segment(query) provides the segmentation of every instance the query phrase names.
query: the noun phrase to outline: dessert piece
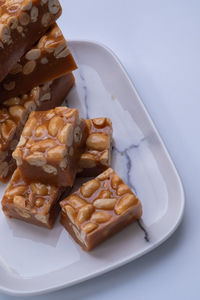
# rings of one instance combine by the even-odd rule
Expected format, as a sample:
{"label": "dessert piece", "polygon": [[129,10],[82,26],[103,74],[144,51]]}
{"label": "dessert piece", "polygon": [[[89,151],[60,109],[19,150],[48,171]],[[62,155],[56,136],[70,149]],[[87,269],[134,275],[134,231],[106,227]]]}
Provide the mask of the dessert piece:
{"label": "dessert piece", "polygon": [[70,90],[74,83],[74,76],[70,73],[60,78],[39,87],[33,88],[31,92],[20,97],[14,97],[4,101],[2,105],[0,105],[0,181],[7,182],[12,174],[16,167],[15,161],[12,157],[12,153],[19,141],[22,130],[25,123],[31,111],[36,110],[43,110],[50,109],[56,106],[61,104]]}
{"label": "dessert piece", "polygon": [[72,186],[74,182],[78,166],[79,159],[84,147],[87,133],[85,122],[79,119],[78,109],[72,109],[65,107],[58,107],[49,111],[39,112],[32,112],[24,128],[18,145],[16,149],[13,153],[13,158],[15,158],[18,166],[24,179],[27,183],[38,182],[46,184],[51,184],[57,186]]}
{"label": "dessert piece", "polygon": [[77,67],[72,55],[68,47],[65,39],[62,33],[57,24],[54,24],[44,36],[40,40],[35,47],[34,47],[25,54],[12,69],[5,79],[1,82],[0,86],[0,90],[1,100],[20,95],[25,93],[30,90],[35,86],[37,86],[53,80],[75,70]]}
{"label": "dessert piece", "polygon": [[[1,64],[0,72],[0,81],[2,81],[15,65],[18,61],[42,36],[47,30],[50,25],[54,24],[56,20],[61,14],[62,10],[58,0],[1,0],[0,7],[0,66]],[[34,60],[30,60],[29,65],[25,68],[31,70],[35,64]],[[10,90],[13,86],[15,82],[10,82]]]}
{"label": "dessert piece", "polygon": [[88,131],[88,136],[86,142],[86,147],[83,154],[82,153],[79,164],[78,176],[89,177],[96,176],[105,170],[110,167],[111,163],[112,139],[112,121],[108,118],[97,118],[85,120],[87,125]]}
{"label": "dessert piece", "polygon": [[82,185],[80,189],[60,202],[62,210],[61,219],[61,223],[72,236],[75,240],[84,250],[88,251],[90,250],[106,239],[141,217],[142,213],[142,208],[141,203],[134,193],[131,190],[115,172],[110,168],[109,168],[94,179]]}
{"label": "dessert piece", "polygon": [[19,219],[29,223],[44,227],[51,229],[52,228],[60,210],[59,205],[59,200],[63,192],[62,188],[54,187],[56,186],[46,185],[39,183],[26,184],[21,176],[19,169],[16,169],[6,190],[1,203],[4,214],[8,217]]}

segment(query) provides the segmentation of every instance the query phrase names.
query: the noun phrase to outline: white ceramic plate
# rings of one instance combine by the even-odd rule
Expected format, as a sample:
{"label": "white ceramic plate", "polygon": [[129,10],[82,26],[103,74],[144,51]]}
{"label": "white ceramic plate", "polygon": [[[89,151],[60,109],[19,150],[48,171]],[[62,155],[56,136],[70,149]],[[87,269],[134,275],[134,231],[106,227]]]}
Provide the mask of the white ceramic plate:
{"label": "white ceramic plate", "polygon": [[[113,167],[133,189],[142,201],[144,213],[142,220],[146,233],[141,228],[138,223],[133,224],[89,253],[84,252],[71,238],[58,222],[52,232],[44,229],[15,220],[8,220],[0,211],[0,290],[7,293],[18,295],[36,294],[48,292],[72,285],[107,272],[139,257],[150,251],[168,238],[175,230],[180,223],[184,208],[184,194],[182,185],[173,163],[157,131],[141,101],[133,85],[119,61],[110,50],[99,44],[85,41],[71,41],[70,45],[79,65],[79,70],[75,72],[76,80],[76,86],[68,98],[69,106],[78,107],[82,117],[92,118],[106,116],[111,118],[113,122],[114,134]],[[0,191],[2,195],[6,187],[1,186]]]}

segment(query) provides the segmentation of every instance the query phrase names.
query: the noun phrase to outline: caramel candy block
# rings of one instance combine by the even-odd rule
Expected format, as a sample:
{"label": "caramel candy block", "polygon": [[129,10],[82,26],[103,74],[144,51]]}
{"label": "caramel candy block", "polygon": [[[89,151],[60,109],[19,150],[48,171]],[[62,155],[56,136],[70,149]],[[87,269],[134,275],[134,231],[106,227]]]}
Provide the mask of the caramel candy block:
{"label": "caramel candy block", "polygon": [[[54,24],[56,20],[61,14],[62,10],[58,0],[5,0],[1,1],[0,10],[0,66],[1,64],[0,73],[0,81],[2,81],[16,64],[21,57],[40,39],[50,26]],[[25,68],[32,69],[35,63],[34,60],[30,60],[29,65]],[[12,81],[10,84],[10,88],[12,88]]]}
{"label": "caramel candy block", "polygon": [[33,183],[29,185],[25,183],[20,173],[19,169],[16,169],[2,199],[2,209],[5,215],[8,217],[19,219],[26,222],[51,229],[53,226],[60,210],[59,205],[59,200],[63,191],[62,189],[54,186],[41,184],[42,183]]}
{"label": "caramel candy block", "polygon": [[109,168],[94,179],[89,181],[81,186],[81,188],[73,194],[61,201],[60,203],[62,210],[61,219],[61,223],[72,236],[75,240],[84,250],[88,251],[90,250],[106,239],[141,217],[142,213],[142,209],[141,202],[131,190],[115,172],[110,168]]}
{"label": "caramel candy block", "polygon": [[12,157],[12,153],[18,143],[25,123],[31,111],[36,110],[43,110],[50,109],[56,106],[61,104],[70,90],[74,83],[74,78],[71,73],[60,78],[39,87],[33,88],[31,92],[20,97],[14,97],[4,101],[0,108],[0,181],[5,183],[8,181],[16,167],[15,161]]}
{"label": "caramel candy block", "polygon": [[79,165],[78,176],[89,177],[96,176],[105,170],[110,167],[111,163],[112,139],[112,121],[108,118],[97,118],[85,120],[88,130],[88,136],[86,142],[86,147],[83,154],[82,153],[80,160]]}
{"label": "caramel candy block", "polygon": [[37,86],[53,80],[75,70],[77,66],[70,51],[68,47],[65,39],[56,23],[51,28],[40,40],[36,46],[26,53],[14,67],[7,76],[0,84],[0,95],[1,100],[23,94],[31,90],[35,86]]}
{"label": "caramel candy block", "polygon": [[16,149],[13,153],[13,158],[15,158],[18,166],[24,179],[27,183],[38,182],[60,186],[72,186],[74,182],[78,166],[79,159],[84,147],[87,133],[85,122],[79,119],[78,109],[72,109],[65,107],[58,107],[49,111],[39,112],[32,112],[23,130],[20,141]]}

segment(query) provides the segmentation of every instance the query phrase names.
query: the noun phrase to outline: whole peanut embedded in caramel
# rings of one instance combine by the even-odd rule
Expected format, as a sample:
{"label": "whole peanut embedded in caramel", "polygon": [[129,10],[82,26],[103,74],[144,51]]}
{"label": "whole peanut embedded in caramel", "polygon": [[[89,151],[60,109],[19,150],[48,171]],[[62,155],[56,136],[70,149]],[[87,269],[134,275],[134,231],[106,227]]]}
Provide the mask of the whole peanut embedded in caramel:
{"label": "whole peanut embedded in caramel", "polygon": [[[74,238],[85,250],[89,251],[107,238],[142,216],[142,207],[140,201],[127,185],[123,181],[111,168],[109,168],[97,177],[83,184],[76,192],[60,202],[62,210],[61,223],[69,232]],[[102,122],[99,121],[97,123],[99,127]]]}
{"label": "whole peanut embedded in caramel", "polygon": [[85,122],[79,119],[79,114],[77,109],[72,109],[65,107],[56,107],[56,108],[48,111],[36,112],[31,113],[22,133],[22,137],[25,139],[25,143],[19,144],[13,154],[13,158],[15,159],[24,179],[27,183],[38,182],[60,186],[71,186],[74,182],[80,156],[84,150],[87,133]]}
{"label": "whole peanut embedded in caramel", "polygon": [[86,120],[88,131],[88,136],[86,142],[86,147],[84,152],[81,157],[79,164],[79,176],[89,177],[96,176],[105,170],[110,167],[111,163],[112,141],[112,124],[109,118],[98,118]]}

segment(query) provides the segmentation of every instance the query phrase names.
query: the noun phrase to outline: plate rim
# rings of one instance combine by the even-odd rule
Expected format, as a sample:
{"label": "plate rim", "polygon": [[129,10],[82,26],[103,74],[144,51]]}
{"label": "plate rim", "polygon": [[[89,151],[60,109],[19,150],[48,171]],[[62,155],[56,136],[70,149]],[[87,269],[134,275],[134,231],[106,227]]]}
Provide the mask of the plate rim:
{"label": "plate rim", "polygon": [[161,136],[151,116],[141,98],[131,78],[120,60],[116,54],[108,47],[102,43],[96,41],[85,39],[69,39],[67,44],[79,44],[83,43],[102,48],[102,49],[110,54],[115,59],[126,78],[133,90],[141,106],[144,111],[147,118],[156,134],[159,141],[177,178],[178,183],[181,195],[181,201],[180,210],[178,215],[176,221],[173,226],[165,235],[152,245],[146,249],[138,253],[134,257],[130,257],[121,260],[117,263],[111,265],[101,270],[92,273],[78,279],[75,279],[70,282],[54,286],[40,290],[25,291],[8,288],[5,287],[0,284],[0,292],[10,295],[15,296],[27,296],[40,295],[52,292],[66,288],[89,280],[96,277],[112,271],[113,270],[123,266],[150,252],[159,246],[167,240],[176,230],[180,224],[182,220],[184,214],[185,206],[185,194],[184,187],[182,181],[175,164],[166,145]]}

